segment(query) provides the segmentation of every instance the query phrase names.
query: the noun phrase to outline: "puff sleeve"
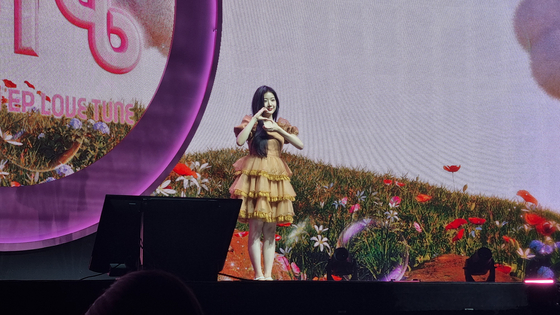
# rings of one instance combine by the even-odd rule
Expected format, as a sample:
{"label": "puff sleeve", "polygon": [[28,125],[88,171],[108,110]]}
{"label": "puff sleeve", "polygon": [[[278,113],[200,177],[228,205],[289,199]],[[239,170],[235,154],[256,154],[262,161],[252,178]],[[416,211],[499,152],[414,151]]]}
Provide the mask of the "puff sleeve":
{"label": "puff sleeve", "polygon": [[297,127],[296,126],[292,126],[287,120],[283,118],[279,118],[277,122],[278,126],[285,130],[287,132],[294,135],[299,135],[299,131]]}
{"label": "puff sleeve", "polygon": [[[249,115],[245,115],[247,116],[244,116],[241,124],[235,127],[234,128],[234,132],[236,137],[239,135],[248,124],[252,118],[253,117]],[[257,125],[255,124],[249,136],[249,140],[250,139],[253,137],[255,130],[256,132],[256,127]]]}

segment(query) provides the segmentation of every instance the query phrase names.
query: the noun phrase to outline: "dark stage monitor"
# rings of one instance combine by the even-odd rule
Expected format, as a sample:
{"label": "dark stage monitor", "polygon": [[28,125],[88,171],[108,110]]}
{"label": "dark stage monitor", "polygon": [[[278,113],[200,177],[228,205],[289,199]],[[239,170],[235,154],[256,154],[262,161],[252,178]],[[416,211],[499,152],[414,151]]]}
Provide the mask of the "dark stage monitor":
{"label": "dark stage monitor", "polygon": [[120,269],[120,273],[142,269],[154,269],[165,270],[176,274],[186,280],[199,281],[205,280],[210,281],[217,279],[217,273],[223,268],[241,205],[241,200],[233,199],[188,198],[140,196],[107,195],[103,206],[93,250],[89,270],[118,275]]}

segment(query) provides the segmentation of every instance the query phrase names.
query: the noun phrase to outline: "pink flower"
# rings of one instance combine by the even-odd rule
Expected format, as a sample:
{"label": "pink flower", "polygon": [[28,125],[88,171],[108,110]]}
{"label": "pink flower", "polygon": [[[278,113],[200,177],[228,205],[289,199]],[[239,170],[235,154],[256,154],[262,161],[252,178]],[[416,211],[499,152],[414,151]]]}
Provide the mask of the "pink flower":
{"label": "pink flower", "polygon": [[283,271],[289,271],[291,267],[286,257],[282,255],[278,255],[276,258],[276,259],[280,264],[282,268]]}
{"label": "pink flower", "polygon": [[299,268],[295,262],[292,262],[291,265],[291,267],[294,273],[297,275],[300,273],[300,269]]}
{"label": "pink flower", "polygon": [[350,212],[351,214],[356,212],[360,209],[360,205],[358,204],[354,204],[356,205],[351,206],[349,210],[349,214]]}
{"label": "pink flower", "polygon": [[419,223],[415,222],[413,224],[415,229],[416,229],[417,232],[421,233],[422,231],[422,229]]}
{"label": "pink flower", "polygon": [[340,200],[340,204],[346,206],[348,198],[346,197],[345,197]]}
{"label": "pink flower", "polygon": [[399,196],[395,196],[393,197],[392,197],[389,203],[390,208],[398,207],[399,206],[401,202],[401,198]]}

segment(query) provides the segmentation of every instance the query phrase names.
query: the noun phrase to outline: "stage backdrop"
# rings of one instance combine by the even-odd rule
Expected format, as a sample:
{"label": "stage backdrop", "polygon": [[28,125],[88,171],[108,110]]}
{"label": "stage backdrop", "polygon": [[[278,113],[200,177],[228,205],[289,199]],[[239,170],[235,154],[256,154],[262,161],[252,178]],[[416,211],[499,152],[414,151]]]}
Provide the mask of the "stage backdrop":
{"label": "stage backdrop", "polygon": [[213,82],[218,53],[221,30],[221,1],[179,1],[168,0],[148,1],[104,0],[4,1],[0,2],[1,45],[0,78],[1,109],[0,114],[0,197],[3,205],[0,209],[0,251],[25,250],[60,244],[95,232],[105,194],[127,194],[136,195],[152,192],[175,164],[193,135],[204,111]]}
{"label": "stage backdrop", "polygon": [[[482,245],[493,251],[500,281],[517,281],[526,275],[555,278],[553,265],[558,262],[560,195],[560,137],[559,60],[560,8],[556,1],[446,0],[319,1],[275,0],[266,1],[242,0],[224,3],[223,41],[214,89],[199,129],[176,169],[156,191],[158,195],[229,197],[228,189],[234,178],[232,164],[248,152],[236,146],[233,129],[250,110],[251,97],[258,86],[265,84],[277,89],[281,116],[299,128],[305,148],[301,152],[288,145],[285,157],[294,173],[292,181],[298,195],[294,204],[297,215],[292,226],[278,228],[276,279],[323,279],[328,259],[336,247],[346,246],[357,265],[358,279],[422,279],[426,281],[463,281],[463,261]],[[233,240],[229,259],[224,273],[251,278],[252,272],[246,252],[246,226],[240,224]]]}

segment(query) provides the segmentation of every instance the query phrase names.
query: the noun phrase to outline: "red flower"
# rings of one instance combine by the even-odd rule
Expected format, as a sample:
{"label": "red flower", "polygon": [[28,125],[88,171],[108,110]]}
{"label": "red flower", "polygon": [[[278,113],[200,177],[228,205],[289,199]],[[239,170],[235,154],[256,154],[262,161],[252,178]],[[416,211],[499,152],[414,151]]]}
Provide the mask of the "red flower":
{"label": "red flower", "polygon": [[352,206],[349,209],[349,213],[351,213],[351,214],[356,212],[360,209],[360,205],[358,204],[356,204]]}
{"label": "red flower", "polygon": [[449,172],[453,173],[458,171],[461,167],[460,165],[446,165],[448,166],[443,166],[443,169]]}
{"label": "red flower", "polygon": [[545,222],[544,222],[535,226],[537,232],[542,235],[545,236],[549,236],[552,234],[556,231],[556,228],[551,222],[547,221]]}
{"label": "red flower", "polygon": [[234,233],[234,236],[239,237],[244,237],[248,235],[250,233],[247,231],[242,231]]}
{"label": "red flower", "polygon": [[447,225],[446,224],[445,230],[456,229],[457,229],[462,225],[467,223],[466,219],[458,218],[452,222]]}
{"label": "red flower", "polygon": [[512,244],[516,242],[516,240],[507,236],[503,236],[503,240],[507,243],[511,242]]}
{"label": "red flower", "polygon": [[184,176],[191,176],[195,178],[196,180],[197,176],[196,172],[192,171],[189,167],[182,163],[178,163],[173,169],[173,171],[179,175]]}
{"label": "red flower", "polygon": [[464,233],[464,229],[462,229],[453,237],[452,241],[455,242],[459,240],[463,237]]}
{"label": "red flower", "polygon": [[2,104],[3,104],[8,102],[8,99],[3,96],[2,95],[1,100]]}
{"label": "red flower", "polygon": [[532,213],[526,213],[525,216],[525,221],[530,225],[538,225],[543,223],[547,220],[544,218],[539,216],[539,215]]}
{"label": "red flower", "polygon": [[276,234],[275,235],[275,239],[276,241],[280,241],[282,237],[280,235]]}
{"label": "red flower", "polygon": [[342,279],[343,278],[335,275],[331,275],[334,281],[341,281]]}
{"label": "red flower", "polygon": [[16,84],[11,81],[7,79],[4,79],[2,80],[7,88],[16,88],[17,86]]}
{"label": "red flower", "polygon": [[33,89],[35,89],[35,86],[28,81],[24,81],[25,84],[29,87]]}
{"label": "red flower", "polygon": [[391,185],[392,184],[392,180],[388,179],[384,179],[383,182],[385,185]]}
{"label": "red flower", "polygon": [[512,271],[512,267],[505,265],[500,264],[496,264],[495,266],[497,270],[506,274],[508,274]]}
{"label": "red flower", "polygon": [[536,205],[538,205],[538,202],[536,198],[531,195],[528,191],[524,190],[519,190],[517,193],[518,196],[522,197],[525,201],[526,202],[532,203]]}
{"label": "red flower", "polygon": [[11,183],[11,187],[19,187],[22,185],[16,181],[12,181]]}
{"label": "red flower", "polygon": [[485,223],[486,221],[487,220],[483,218],[473,217],[468,219],[472,224],[481,225]]}
{"label": "red flower", "polygon": [[46,96],[45,99],[50,102],[51,102],[51,100],[49,96]]}
{"label": "red flower", "polygon": [[280,227],[286,227],[291,226],[291,223],[289,222],[285,223],[278,223],[277,226]]}
{"label": "red flower", "polygon": [[399,186],[400,187],[404,187],[405,185],[406,184],[401,182],[395,181],[395,185]]}
{"label": "red flower", "polygon": [[423,203],[428,201],[432,199],[432,196],[431,196],[424,194],[420,194],[415,197],[415,198],[418,202]]}

